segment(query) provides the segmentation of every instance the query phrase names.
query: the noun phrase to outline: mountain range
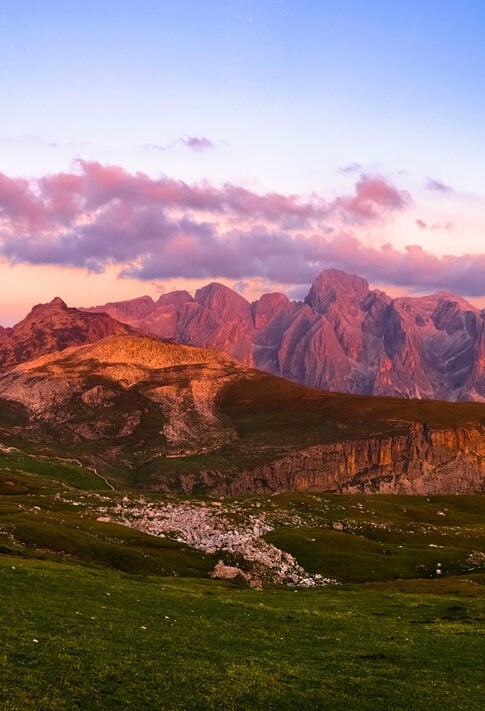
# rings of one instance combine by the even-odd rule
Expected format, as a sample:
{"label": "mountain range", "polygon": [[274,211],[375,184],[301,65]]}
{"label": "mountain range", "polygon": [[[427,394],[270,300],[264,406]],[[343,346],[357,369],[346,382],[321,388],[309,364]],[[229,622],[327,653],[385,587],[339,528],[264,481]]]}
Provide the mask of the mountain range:
{"label": "mountain range", "polygon": [[194,297],[185,291],[175,291],[162,295],[155,301],[149,296],[82,309],[87,313],[104,313],[144,333],[186,344],[222,351],[240,363],[309,386],[329,391],[410,398],[424,398],[454,401],[485,401],[485,314],[462,298],[447,291],[420,297],[405,296],[393,298],[378,289],[370,290],[367,280],[331,268],[323,272],[315,279],[304,301],[290,301],[283,293],[267,293],[251,304],[238,293],[219,283],[212,283],[196,291]]}
{"label": "mountain range", "polygon": [[75,462],[118,485],[179,492],[233,495],[280,491],[330,491],[408,493],[471,493],[483,491],[485,479],[485,405],[476,402],[456,403],[321,392],[243,365],[228,355],[215,350],[179,344],[143,334],[103,313],[86,313],[66,306],[58,297],[49,304],[36,306],[22,322],[0,333],[0,456],[11,469],[39,459],[53,472],[64,462]]}

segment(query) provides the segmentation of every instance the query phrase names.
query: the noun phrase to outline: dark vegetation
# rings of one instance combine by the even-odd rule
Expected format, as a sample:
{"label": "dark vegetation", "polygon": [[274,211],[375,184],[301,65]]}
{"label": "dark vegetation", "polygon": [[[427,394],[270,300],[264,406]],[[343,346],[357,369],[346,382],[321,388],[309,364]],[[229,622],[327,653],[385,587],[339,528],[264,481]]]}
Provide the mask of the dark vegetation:
{"label": "dark vegetation", "polygon": [[434,429],[442,429],[469,426],[474,423],[485,425],[485,408],[483,404],[473,402],[459,403],[425,400],[415,400],[330,393],[314,390],[262,373],[255,373],[251,379],[240,380],[224,389],[220,402],[221,409],[235,425],[242,441],[278,446],[285,444],[302,447],[318,442],[329,442],[383,435],[406,431],[410,424],[420,423]]}

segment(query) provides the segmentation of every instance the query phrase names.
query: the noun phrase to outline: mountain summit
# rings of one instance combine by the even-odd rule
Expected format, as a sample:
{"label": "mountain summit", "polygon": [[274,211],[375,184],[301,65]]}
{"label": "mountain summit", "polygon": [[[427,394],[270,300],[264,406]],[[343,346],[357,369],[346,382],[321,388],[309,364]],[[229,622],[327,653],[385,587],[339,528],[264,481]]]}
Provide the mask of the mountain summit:
{"label": "mountain summit", "polygon": [[330,269],[324,271],[316,278],[311,286],[310,291],[305,301],[309,306],[325,314],[333,306],[341,312],[348,308],[354,310],[359,307],[369,292],[369,285],[367,281],[359,276],[348,274],[342,271],[334,269]]}

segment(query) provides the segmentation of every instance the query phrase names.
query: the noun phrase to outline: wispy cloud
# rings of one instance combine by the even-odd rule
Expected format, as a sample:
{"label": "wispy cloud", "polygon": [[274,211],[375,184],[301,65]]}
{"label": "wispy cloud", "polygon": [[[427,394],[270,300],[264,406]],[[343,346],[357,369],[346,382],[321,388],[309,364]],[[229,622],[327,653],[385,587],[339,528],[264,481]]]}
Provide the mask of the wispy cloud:
{"label": "wispy cloud", "polygon": [[416,225],[422,230],[441,231],[445,230],[451,232],[455,227],[454,223],[449,222],[443,223],[445,224],[439,223],[429,223],[421,219],[416,219]]}
{"label": "wispy cloud", "polygon": [[9,145],[26,145],[35,146],[40,148],[57,149],[85,149],[90,146],[85,142],[66,142],[48,139],[40,135],[32,134],[21,134],[19,135],[8,135],[0,136],[0,144]]}
{"label": "wispy cloud", "polygon": [[344,166],[341,166],[338,168],[339,172],[346,174],[353,174],[362,172],[363,168],[360,163],[355,162],[353,162],[349,164]]}
{"label": "wispy cloud", "polygon": [[181,136],[165,144],[148,143],[143,145],[143,150],[148,151],[165,151],[170,150],[178,146],[182,146],[196,152],[201,152],[217,148],[216,147],[216,143],[204,136]]}
{"label": "wispy cloud", "polygon": [[441,181],[436,179],[428,178],[425,184],[426,188],[431,191],[443,193],[450,193],[454,190],[448,185]]}
{"label": "wispy cloud", "polygon": [[215,144],[209,139],[205,137],[192,136],[188,136],[180,139],[181,142],[188,148],[194,151],[199,152],[215,148]]}

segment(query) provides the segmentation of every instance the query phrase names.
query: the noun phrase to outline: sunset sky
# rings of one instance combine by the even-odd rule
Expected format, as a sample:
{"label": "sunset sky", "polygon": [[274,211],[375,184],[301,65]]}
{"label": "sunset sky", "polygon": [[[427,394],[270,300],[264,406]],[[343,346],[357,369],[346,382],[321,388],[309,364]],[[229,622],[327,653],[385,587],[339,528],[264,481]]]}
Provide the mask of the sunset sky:
{"label": "sunset sky", "polygon": [[0,24],[0,324],[11,325],[23,317],[33,304],[60,296],[70,305],[90,305],[183,287],[191,291],[212,280],[222,281],[252,300],[265,291],[282,290],[301,299],[314,277],[324,268],[335,267],[363,275],[375,286],[396,294],[452,290],[485,307],[485,4],[474,0],[340,0],[313,2],[152,0],[112,1],[8,0],[2,4]]}

